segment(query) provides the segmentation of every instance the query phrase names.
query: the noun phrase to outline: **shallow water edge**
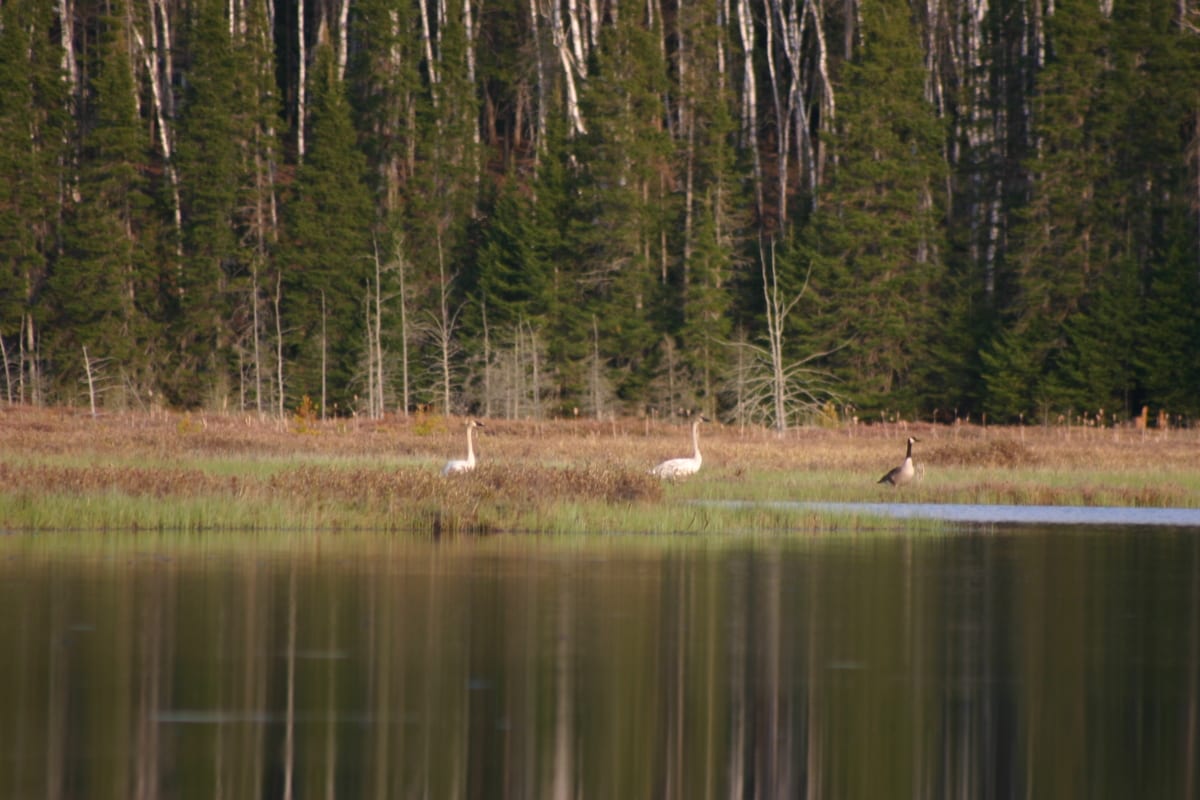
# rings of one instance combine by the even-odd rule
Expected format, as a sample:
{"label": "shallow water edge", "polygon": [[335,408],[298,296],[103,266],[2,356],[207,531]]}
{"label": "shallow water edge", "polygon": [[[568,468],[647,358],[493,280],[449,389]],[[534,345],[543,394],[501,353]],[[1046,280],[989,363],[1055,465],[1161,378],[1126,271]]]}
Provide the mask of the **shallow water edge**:
{"label": "shallow water edge", "polygon": [[899,519],[919,519],[972,524],[1102,525],[1200,528],[1200,508],[1167,508],[977,504],[882,503],[783,501],[701,500],[694,503],[699,506],[736,509],[756,508],[799,512],[816,511],[827,513],[862,515]]}

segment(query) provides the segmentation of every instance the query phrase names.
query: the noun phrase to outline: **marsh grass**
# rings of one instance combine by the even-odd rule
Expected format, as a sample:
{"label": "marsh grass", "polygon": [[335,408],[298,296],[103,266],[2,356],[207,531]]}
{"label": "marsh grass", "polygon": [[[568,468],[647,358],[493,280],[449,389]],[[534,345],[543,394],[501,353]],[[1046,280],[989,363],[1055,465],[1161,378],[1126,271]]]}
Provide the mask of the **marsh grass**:
{"label": "marsh grass", "polygon": [[[464,448],[460,424],[433,417],[322,421],[263,421],[243,416],[121,415],[96,418],[62,409],[8,408],[0,411],[0,530],[342,531],[363,530],[442,535],[511,531],[681,533],[871,529],[876,520],[750,505],[723,508],[690,500],[1006,503],[1200,507],[1199,435],[1191,430],[1158,430],[887,425],[799,429],[782,435],[759,429],[713,426],[702,433],[705,468],[687,481],[663,484],[646,474],[651,464],[691,451],[687,425],[643,420],[534,422],[491,421],[477,442],[481,466],[473,473],[442,479],[439,466]],[[923,480],[900,490],[874,482],[903,456],[903,440],[914,431],[921,439],[915,453]]]}

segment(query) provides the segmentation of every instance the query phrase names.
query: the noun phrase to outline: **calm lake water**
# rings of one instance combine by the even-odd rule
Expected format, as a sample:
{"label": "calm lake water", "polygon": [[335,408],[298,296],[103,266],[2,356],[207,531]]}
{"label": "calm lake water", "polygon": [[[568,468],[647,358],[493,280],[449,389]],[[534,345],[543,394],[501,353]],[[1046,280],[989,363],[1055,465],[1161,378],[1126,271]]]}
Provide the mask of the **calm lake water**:
{"label": "calm lake water", "polygon": [[488,538],[425,544],[372,536],[0,536],[0,796],[19,798],[250,797],[775,798],[989,797],[1196,798],[1200,788],[1200,529],[993,526],[986,533],[844,536]]}

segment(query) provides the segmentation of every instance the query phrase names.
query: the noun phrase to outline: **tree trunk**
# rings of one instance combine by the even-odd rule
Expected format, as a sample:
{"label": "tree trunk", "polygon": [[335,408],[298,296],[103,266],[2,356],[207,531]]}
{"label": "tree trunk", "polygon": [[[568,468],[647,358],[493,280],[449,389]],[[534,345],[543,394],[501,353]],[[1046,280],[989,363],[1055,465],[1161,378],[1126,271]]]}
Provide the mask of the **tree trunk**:
{"label": "tree trunk", "polygon": [[276,283],[274,295],[274,310],[276,333],[276,363],[278,399],[277,399],[279,420],[285,417],[285,408],[283,342],[281,314],[282,280],[282,271],[276,271]]}
{"label": "tree trunk", "polygon": [[[149,7],[149,23],[150,47],[146,46],[142,34],[132,22],[130,26],[148,74],[157,132],[157,140],[169,184],[175,233],[175,252],[177,258],[182,259],[182,217],[179,182],[173,159],[172,139],[168,125],[165,104],[170,102],[171,91],[168,85],[164,91],[163,69],[160,69],[158,19],[163,27],[163,47],[168,71],[171,63],[168,15],[160,0],[151,0]],[[181,261],[175,268],[182,271]],[[167,71],[167,81],[171,75]]]}
{"label": "tree trunk", "polygon": [[433,32],[430,24],[427,0],[418,0],[417,4],[420,10],[422,29],[422,41],[424,46],[432,105],[436,109],[439,103],[439,94],[438,62],[435,58]]}
{"label": "tree trunk", "polygon": [[401,404],[402,408],[402,415],[407,419],[410,400],[409,375],[408,335],[407,320],[406,265],[401,249],[401,243],[397,241],[397,263],[399,274],[400,304],[401,352],[402,392]]}
{"label": "tree trunk", "polygon": [[755,45],[754,22],[748,0],[737,0],[738,22],[743,51],[743,81],[741,111],[741,122],[743,145],[749,153],[752,160],[752,167],[756,213],[761,221],[765,212],[764,207],[763,176],[760,157],[758,133],[757,90],[755,75],[754,53]]}
{"label": "tree trunk", "polygon": [[375,250],[375,312],[374,329],[372,333],[373,341],[373,354],[375,369],[374,381],[378,394],[377,402],[372,409],[373,417],[382,419],[386,410],[384,388],[384,377],[382,335],[382,273],[377,244]]}
{"label": "tree trunk", "polygon": [[82,348],[85,371],[88,389],[91,417],[95,418],[97,416],[95,384],[92,363],[88,356],[86,344]]}
{"label": "tree trunk", "polygon": [[307,74],[307,63],[304,4],[302,0],[297,5],[298,69],[297,102],[297,160],[302,162],[306,149],[305,145]]}
{"label": "tree trunk", "polygon": [[12,405],[13,401],[12,383],[10,371],[10,366],[6,347],[3,336],[0,336],[0,357],[3,361],[4,368],[6,401],[8,405]]}
{"label": "tree trunk", "polygon": [[559,2],[551,2],[551,19],[553,42],[559,55],[566,92],[566,111],[570,126],[571,136],[586,134],[586,127],[581,115],[575,81],[575,70],[568,37],[565,31]]}
{"label": "tree trunk", "polygon": [[338,7],[337,49],[336,50],[338,82],[344,82],[345,74],[348,58],[348,19],[350,0],[341,0]]}
{"label": "tree trunk", "polygon": [[548,93],[546,69],[544,61],[539,22],[538,0],[529,0],[531,35],[534,53],[537,86],[536,111],[536,123],[533,160],[535,175],[546,145]]}
{"label": "tree trunk", "polygon": [[446,277],[444,252],[441,227],[439,224],[436,236],[436,242],[439,274],[439,312],[438,325],[441,375],[442,380],[443,412],[446,417],[451,414],[451,366],[450,362],[452,329],[454,324],[449,305],[449,282]]}

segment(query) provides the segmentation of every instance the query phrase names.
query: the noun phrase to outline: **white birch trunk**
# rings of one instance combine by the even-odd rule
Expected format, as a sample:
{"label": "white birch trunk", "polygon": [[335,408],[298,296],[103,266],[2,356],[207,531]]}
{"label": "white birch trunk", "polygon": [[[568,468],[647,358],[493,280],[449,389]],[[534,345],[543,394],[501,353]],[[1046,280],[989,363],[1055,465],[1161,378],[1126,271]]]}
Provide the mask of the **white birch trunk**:
{"label": "white birch trunk", "polygon": [[339,81],[344,81],[348,58],[348,20],[350,0],[341,0],[338,9],[338,23],[336,56],[337,60],[337,73]]}
{"label": "white birch trunk", "polygon": [[584,36],[578,11],[578,0],[568,0],[567,7],[568,19],[570,24],[571,42],[575,62],[578,66],[579,73],[581,78],[587,78],[587,57],[584,50],[583,43]]}
{"label": "white birch trunk", "polygon": [[575,84],[575,67],[559,4],[556,0],[550,0],[551,12],[550,17],[554,45],[559,54],[567,97],[567,106],[566,110],[571,126],[571,136],[586,134],[586,128],[580,112],[577,92]]}
{"label": "white birch trunk", "polygon": [[12,405],[13,401],[13,394],[9,360],[6,347],[3,336],[0,336],[0,358],[3,362],[4,368],[6,401],[8,405]]}
{"label": "white birch trunk", "polygon": [[298,68],[297,109],[297,150],[298,160],[302,161],[306,150],[305,135],[306,120],[307,70],[307,60],[304,5],[302,1],[297,4]]}
{"label": "white birch trunk", "polygon": [[787,430],[788,424],[786,402],[788,394],[787,375],[784,363],[784,333],[786,319],[803,296],[807,286],[807,277],[798,294],[790,298],[785,297],[780,285],[775,261],[774,242],[772,242],[769,261],[766,254],[760,251],[760,262],[768,336],[769,354],[772,372],[771,379],[772,402],[776,429],[781,433]]}
{"label": "white birch trunk", "polygon": [[251,279],[250,296],[252,316],[253,336],[253,362],[255,393],[255,404],[256,412],[260,418],[263,414],[262,391],[262,357],[260,345],[261,335],[261,324],[259,310],[259,258],[257,254],[251,259]]}
{"label": "white birch trunk", "polygon": [[95,384],[92,363],[88,356],[86,344],[82,348],[85,371],[88,388],[89,399],[91,415],[94,419],[97,415]]}
{"label": "white birch trunk", "polygon": [[409,376],[409,358],[408,347],[409,335],[407,323],[407,306],[406,277],[407,265],[401,249],[401,243],[397,241],[396,254],[400,293],[399,302],[401,342],[402,395],[401,399],[402,415],[407,419],[410,399]]}
{"label": "white birch trunk", "polygon": [[24,315],[24,329],[23,346],[25,357],[28,361],[29,391],[30,400],[33,405],[38,406],[42,405],[40,370],[38,359],[38,342],[33,315],[28,313]]}
{"label": "white birch trunk", "polygon": [[283,342],[281,314],[282,278],[282,273],[277,271],[275,291],[273,299],[274,307],[276,342],[276,364],[278,416],[280,420],[284,419],[285,413],[285,408]]}
{"label": "white birch trunk", "polygon": [[[474,86],[476,82],[476,59],[475,44],[476,46],[471,0],[463,0],[463,21],[466,44],[467,79],[470,86]],[[476,131],[476,139],[478,142],[478,126],[474,126]]]}
{"label": "white birch trunk", "polygon": [[759,149],[757,101],[757,89],[755,76],[754,55],[755,41],[754,24],[749,5],[749,0],[737,0],[738,24],[743,52],[742,129],[745,147],[749,150],[752,161],[756,210],[760,218],[764,211],[763,180]]}
{"label": "white birch trunk", "polygon": [[[836,105],[833,84],[829,76],[828,59],[828,47],[824,29],[823,14],[819,0],[806,0],[806,7],[812,20],[814,37],[817,49],[816,58],[816,74],[814,82],[820,98],[820,128],[827,132],[832,130],[836,112]],[[822,159],[819,151],[820,143],[813,143],[813,186],[820,186],[823,174]],[[814,204],[816,200],[814,192]]]}
{"label": "white birch trunk", "polygon": [[439,96],[438,88],[439,84],[438,71],[437,67],[438,63],[434,54],[434,47],[433,32],[430,24],[427,0],[418,0],[422,26],[422,41],[424,46],[430,85],[431,101],[434,108],[438,108]]}
{"label": "white birch trunk", "polygon": [[724,34],[729,18],[729,0],[718,0],[716,18],[716,22],[718,34],[716,38],[717,76],[719,90],[723,95],[726,87],[726,66],[725,38]]}
{"label": "white birch trunk", "polygon": [[149,4],[149,24],[150,44],[149,48],[136,24],[130,26],[148,74],[157,131],[157,140],[164,164],[164,169],[171,187],[172,213],[176,236],[175,248],[177,257],[182,257],[182,219],[180,194],[178,177],[173,160],[172,136],[167,121],[167,112],[165,107],[171,93],[168,86],[164,92],[163,71],[160,67],[160,45],[158,31],[158,19],[162,18],[167,63],[170,64],[169,24],[166,19],[167,13],[160,0],[152,0]]}
{"label": "white birch trunk", "polygon": [[72,110],[77,99],[80,95],[80,77],[78,65],[75,57],[73,41],[74,21],[74,7],[71,0],[60,0],[59,4],[60,24],[60,44],[63,55],[63,68],[71,87],[71,98]]}
{"label": "white birch trunk", "polygon": [[787,217],[787,193],[786,189],[790,133],[790,110],[785,110],[778,72],[775,62],[775,31],[777,24],[781,29],[784,24],[779,0],[770,0],[771,11],[766,16],[765,34],[766,38],[765,49],[768,77],[771,87],[777,132],[776,153],[776,210],[778,222],[781,226]]}
{"label": "white birch trunk", "polygon": [[546,72],[539,24],[540,14],[538,8],[538,0],[529,0],[530,22],[534,53],[537,85],[537,100],[535,141],[534,150],[534,166],[535,172],[540,163],[540,158],[546,146],[547,116],[548,101]]}

